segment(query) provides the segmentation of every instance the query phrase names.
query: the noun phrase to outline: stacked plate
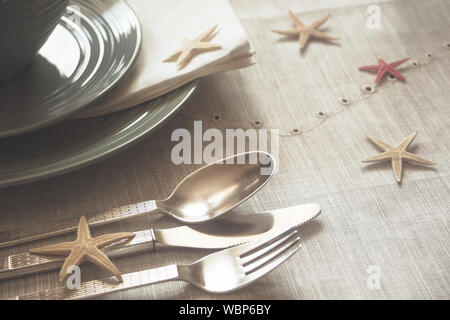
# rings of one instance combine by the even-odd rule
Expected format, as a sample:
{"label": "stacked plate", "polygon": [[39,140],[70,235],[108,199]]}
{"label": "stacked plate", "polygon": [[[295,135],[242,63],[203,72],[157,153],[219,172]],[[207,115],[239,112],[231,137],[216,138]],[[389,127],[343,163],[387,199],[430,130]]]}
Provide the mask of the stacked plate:
{"label": "stacked plate", "polygon": [[56,26],[67,5],[68,0],[2,0],[0,6],[0,81],[4,80],[28,64],[45,42]]}
{"label": "stacked plate", "polygon": [[[20,27],[27,29],[13,17],[19,17],[36,26],[38,36],[29,34],[35,41],[36,49],[48,37],[43,35],[48,32],[50,36],[27,68],[0,84],[0,187],[8,186],[36,180],[73,170],[100,160],[123,149],[157,129],[176,112],[197,87],[197,81],[156,100],[120,113],[90,119],[66,120],[87,107],[114,87],[133,65],[138,55],[142,38],[139,22],[133,11],[121,0],[71,0],[61,19],[57,12],[66,6],[66,0],[0,0],[0,32]],[[45,3],[48,10],[46,18],[36,16],[33,12],[42,12]],[[20,15],[20,4],[31,10]],[[0,57],[7,54],[0,43]],[[51,21],[58,18],[56,29]],[[5,9],[9,9],[10,15],[5,14]],[[26,42],[19,39],[18,44]],[[13,41],[12,37],[4,38]]]}

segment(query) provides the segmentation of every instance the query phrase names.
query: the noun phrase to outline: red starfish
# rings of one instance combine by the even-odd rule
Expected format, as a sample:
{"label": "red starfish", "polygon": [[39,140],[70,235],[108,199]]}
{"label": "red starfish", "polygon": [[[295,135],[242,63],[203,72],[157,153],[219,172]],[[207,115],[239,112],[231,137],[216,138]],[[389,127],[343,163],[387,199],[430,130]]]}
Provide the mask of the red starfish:
{"label": "red starfish", "polygon": [[392,63],[387,63],[383,60],[382,59],[378,59],[378,65],[373,65],[360,67],[359,70],[368,71],[373,71],[377,72],[375,83],[377,83],[387,74],[389,74],[403,81],[406,81],[406,78],[399,73],[395,68],[410,59],[406,58]]}

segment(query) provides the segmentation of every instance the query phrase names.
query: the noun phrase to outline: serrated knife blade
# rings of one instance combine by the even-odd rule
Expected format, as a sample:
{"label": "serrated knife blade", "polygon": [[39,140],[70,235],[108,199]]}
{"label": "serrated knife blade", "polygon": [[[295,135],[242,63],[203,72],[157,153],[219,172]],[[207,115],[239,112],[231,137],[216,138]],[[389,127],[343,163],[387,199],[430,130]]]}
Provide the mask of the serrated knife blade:
{"label": "serrated knife blade", "polygon": [[163,244],[171,246],[211,249],[220,249],[237,245],[254,240],[254,239],[271,234],[275,234],[287,229],[297,227],[313,219],[319,215],[321,211],[320,206],[316,204],[308,204],[270,211],[262,214],[255,214],[237,217],[227,220],[213,222],[199,226],[186,226],[162,230],[155,230],[154,234],[157,241]]}
{"label": "serrated knife blade", "polygon": [[[191,226],[184,226],[166,229],[152,229],[135,232],[135,237],[129,242],[122,245],[105,248],[105,253],[111,258],[152,251],[157,244],[169,246],[209,249],[221,249],[234,246],[257,239],[257,238],[279,233],[291,229],[297,228],[318,216],[322,210],[318,204],[307,204],[269,211],[264,213],[233,216],[226,219],[214,221],[203,225]],[[60,268],[64,262],[63,258],[44,257],[33,254],[27,252],[6,257],[0,257],[0,280],[6,279],[39,272],[53,270]]]}

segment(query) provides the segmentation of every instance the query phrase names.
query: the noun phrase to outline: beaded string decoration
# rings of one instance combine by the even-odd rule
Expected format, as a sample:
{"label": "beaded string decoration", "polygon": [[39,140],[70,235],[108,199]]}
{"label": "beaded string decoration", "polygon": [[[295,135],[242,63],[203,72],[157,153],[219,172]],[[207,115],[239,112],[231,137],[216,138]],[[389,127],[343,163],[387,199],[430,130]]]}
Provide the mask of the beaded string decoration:
{"label": "beaded string decoration", "polygon": [[[379,83],[365,84],[358,88],[358,97],[343,96],[336,99],[336,106],[327,112],[320,111],[315,114],[315,120],[310,123],[301,124],[292,128],[273,128],[265,127],[263,119],[255,119],[249,124],[249,128],[260,129],[264,128],[281,137],[286,137],[301,136],[314,130],[323,124],[328,120],[353,107],[368,99],[375,94],[381,91],[383,87],[388,85],[389,82],[396,82],[398,79],[387,74],[387,81],[381,85]],[[398,68],[403,75],[407,75],[424,67],[432,63],[450,56],[450,42],[446,42],[438,53],[428,52],[418,59],[409,59],[406,65]],[[182,111],[184,115],[199,120],[204,118],[204,114],[201,115],[191,111],[187,112]],[[217,122],[222,118],[217,114],[212,116],[212,120]]]}

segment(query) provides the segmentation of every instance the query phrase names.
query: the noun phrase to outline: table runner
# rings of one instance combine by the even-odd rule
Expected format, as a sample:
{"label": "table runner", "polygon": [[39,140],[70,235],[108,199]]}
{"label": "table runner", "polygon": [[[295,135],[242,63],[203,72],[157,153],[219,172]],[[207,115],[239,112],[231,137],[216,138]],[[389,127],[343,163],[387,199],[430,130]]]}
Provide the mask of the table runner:
{"label": "table runner", "polygon": [[[305,244],[300,252],[279,268],[246,289],[228,295],[212,296],[182,282],[165,283],[109,295],[105,299],[427,299],[446,299],[450,297],[449,215],[450,210],[449,161],[450,157],[449,86],[450,58],[444,58],[407,73],[407,82],[385,82],[373,96],[350,107],[304,135],[280,138],[279,171],[272,181],[254,197],[235,210],[244,214],[311,202],[320,203],[324,210],[317,220],[299,229]],[[381,30],[366,29],[367,6],[375,1],[345,1],[336,6],[334,1],[278,1],[232,0],[232,4],[257,53],[257,65],[247,69],[216,75],[205,79],[197,94],[168,125],[141,143],[114,158],[76,172],[36,183],[0,190],[0,231],[23,225],[48,222],[154,198],[164,198],[183,177],[199,166],[191,165],[174,166],[170,160],[173,143],[169,137],[176,128],[193,129],[193,120],[203,120],[203,128],[247,128],[257,119],[266,127],[290,130],[315,121],[317,113],[331,111],[340,97],[359,98],[361,85],[373,82],[373,75],[359,72],[358,66],[375,63],[377,57],[392,61],[408,56],[423,59],[426,52],[442,52],[443,45],[448,41],[450,2],[443,0],[405,0],[376,2],[381,10]],[[425,168],[406,164],[402,185],[396,184],[389,164],[361,165],[360,160],[378,152],[364,136],[368,132],[395,145],[416,129],[419,133],[411,149],[418,154],[437,163],[436,168]],[[297,42],[280,40],[270,29],[291,27],[287,9],[292,10],[308,24],[330,12],[332,17],[326,26],[329,33],[342,37],[339,46],[316,41],[310,43],[303,57],[299,56]],[[172,263],[189,263],[211,251],[167,248],[155,253],[115,261],[120,270],[125,273]],[[0,282],[0,297],[4,298],[57,286],[57,272],[51,272],[32,277]],[[155,216],[97,229],[95,233],[136,230],[144,226],[175,226],[173,221]],[[90,279],[107,275],[93,266],[85,265],[82,276]],[[380,274],[380,287],[370,285],[373,274]],[[14,250],[1,250],[2,256]]]}

